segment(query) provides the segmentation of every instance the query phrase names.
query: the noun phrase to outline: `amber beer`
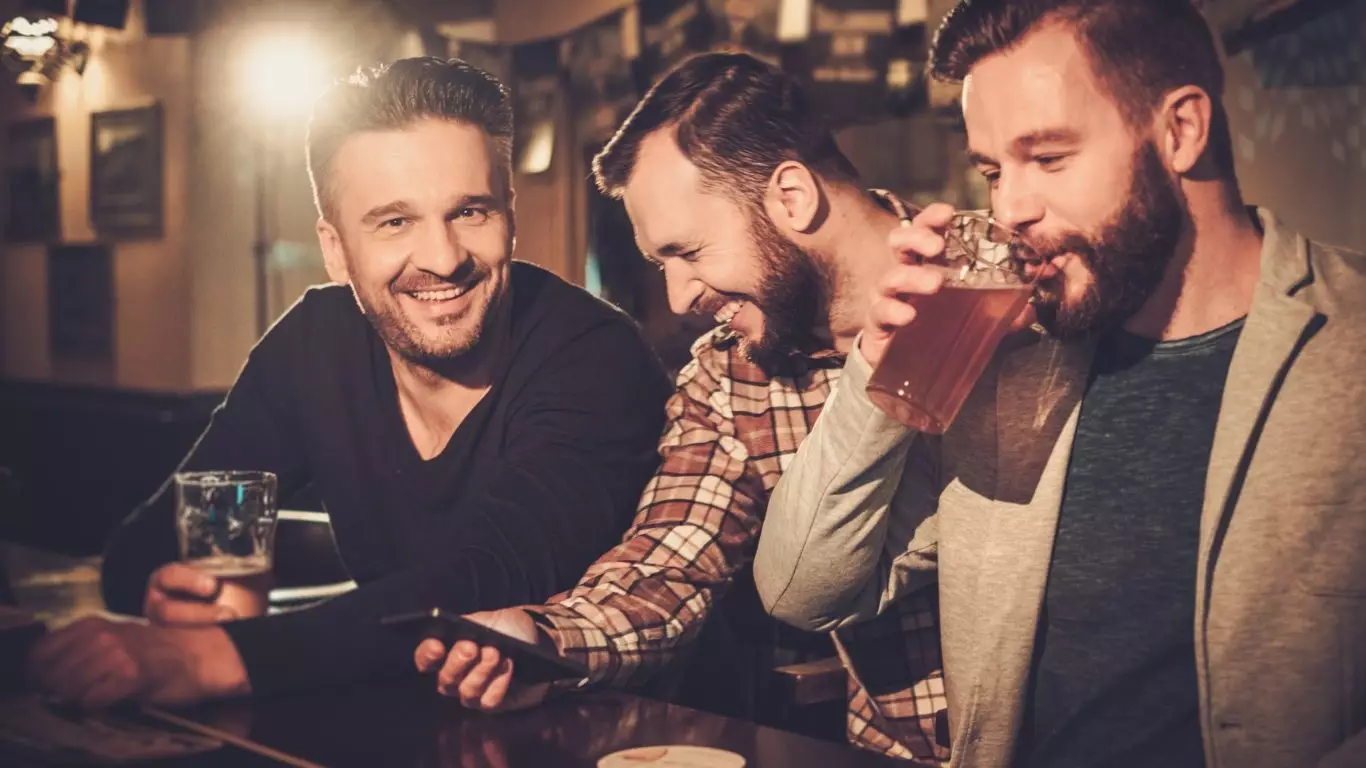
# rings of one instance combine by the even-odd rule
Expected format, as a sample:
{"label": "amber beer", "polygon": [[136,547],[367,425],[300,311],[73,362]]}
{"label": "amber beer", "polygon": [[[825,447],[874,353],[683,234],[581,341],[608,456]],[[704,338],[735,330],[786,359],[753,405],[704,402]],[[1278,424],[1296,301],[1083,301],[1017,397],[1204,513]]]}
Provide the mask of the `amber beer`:
{"label": "amber beer", "polygon": [[917,314],[910,324],[896,331],[867,387],[868,396],[877,406],[906,426],[931,434],[942,434],[950,425],[1014,319],[1022,312],[1033,289],[1032,280],[1025,277],[1021,268],[1029,259],[1027,249],[1009,232],[979,213],[958,213],[946,237],[946,252],[925,266],[942,271],[946,280],[936,294],[917,296],[912,302]]}
{"label": "amber beer", "polygon": [[267,611],[269,592],[273,584],[270,560],[263,555],[241,556],[223,555],[188,561],[194,568],[215,577],[219,584],[219,591],[214,603],[232,608],[240,619],[264,615]]}

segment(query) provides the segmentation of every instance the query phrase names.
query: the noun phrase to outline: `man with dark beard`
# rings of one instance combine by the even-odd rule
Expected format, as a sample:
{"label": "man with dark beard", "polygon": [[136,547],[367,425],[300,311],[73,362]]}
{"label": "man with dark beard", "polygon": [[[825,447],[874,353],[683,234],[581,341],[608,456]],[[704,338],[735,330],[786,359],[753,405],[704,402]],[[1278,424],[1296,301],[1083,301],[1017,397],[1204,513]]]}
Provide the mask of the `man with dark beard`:
{"label": "man with dark beard", "polygon": [[636,325],[622,313],[543,270],[512,259],[515,227],[511,166],[512,108],[507,90],[491,75],[457,60],[409,59],[360,73],[330,90],[316,104],[306,147],[320,217],[316,231],[334,284],[309,290],[259,342],[212,422],[180,467],[185,471],[264,470],[277,475],[279,497],[287,502],[308,486],[329,513],[341,559],[358,587],[316,607],[261,617],[264,598],[246,599],[241,583],[222,581],[177,560],[175,493],[169,482],[116,532],[103,561],[103,591],[110,610],[148,616],[151,625],[90,619],[49,636],[34,650],[30,671],[48,693],[91,707],[129,698],[172,703],[243,694],[266,695],[387,675],[412,675],[410,640],[379,625],[384,616],[432,609],[472,611],[541,600],[569,586],[591,559],[618,538],[652,469],[668,383]]}
{"label": "man with dark beard", "polygon": [[[687,60],[653,87],[594,162],[600,190],[624,201],[640,250],[664,272],[672,311],[713,315],[722,326],[693,345],[694,359],[680,372],[660,450],[663,462],[641,498],[636,521],[620,545],[600,557],[575,588],[543,605],[480,614],[474,618],[527,641],[539,641],[590,668],[588,683],[622,686],[644,683],[676,657],[691,653],[699,666],[681,671],[689,701],[737,715],[763,718],[769,698],[758,688],[774,665],[811,649],[829,656],[829,643],[779,633],[757,605],[748,569],[770,492],[816,420],[863,321],[871,288],[893,261],[885,242],[908,212],[890,195],[865,190],[795,79],[747,54],[714,52]],[[881,702],[851,674],[849,733],[855,744],[897,756],[933,760],[943,755],[934,738],[935,715],[944,709],[932,589],[909,598],[881,620],[836,636],[845,658],[896,672],[915,695]],[[545,686],[510,688],[515,677],[496,649],[463,642],[450,649],[430,640],[415,651],[418,668],[437,673],[438,690],[478,709],[505,709],[536,704],[549,692]],[[729,647],[707,644],[720,628],[737,635]],[[723,700],[686,687],[710,681]]]}
{"label": "man with dark beard", "polygon": [[1121,210],[1094,239],[1077,232],[1065,232],[1051,238],[1042,234],[1027,240],[1044,263],[1069,254],[1088,269],[1092,279],[1080,296],[1064,302],[1062,279],[1041,280],[1034,302],[1035,318],[1056,338],[1069,340],[1119,326],[1136,314],[1157,290],[1177,253],[1184,222],[1182,204],[1168,179],[1167,172],[1154,144],[1150,141],[1140,146],[1132,160],[1132,181]]}
{"label": "man with dark beard", "polygon": [[914,298],[937,292],[943,281],[918,261],[941,254],[951,210],[932,205],[890,241],[906,258],[883,279],[836,396],[776,490],[754,568],[758,590],[772,614],[806,629],[830,629],[869,619],[937,577],[954,766],[1272,767],[1366,765],[1366,630],[1360,598],[1366,594],[1366,484],[1360,483],[1360,456],[1366,445],[1366,314],[1366,259],[1295,235],[1266,210],[1245,207],[1235,178],[1221,103],[1223,76],[1211,33],[1189,0],[962,0],[941,27],[932,54],[935,75],[961,82],[970,156],[992,187],[993,213],[1043,256],[1034,312],[1047,334],[1024,331],[1006,340],[943,436],[919,435],[880,413],[863,390],[895,331],[917,321]]}

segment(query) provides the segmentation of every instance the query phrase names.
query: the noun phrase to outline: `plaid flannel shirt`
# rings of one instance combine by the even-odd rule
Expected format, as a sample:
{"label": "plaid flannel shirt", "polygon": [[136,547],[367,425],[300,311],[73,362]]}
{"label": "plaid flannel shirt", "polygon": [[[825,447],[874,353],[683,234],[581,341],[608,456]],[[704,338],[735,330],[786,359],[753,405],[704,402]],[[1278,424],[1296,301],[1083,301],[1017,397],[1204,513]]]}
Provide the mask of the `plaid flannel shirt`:
{"label": "plaid flannel shirt", "polygon": [[[662,464],[643,492],[634,523],[620,543],[591,566],[576,587],[531,610],[538,613],[560,652],[587,665],[591,676],[579,685],[603,684],[621,686],[641,682],[655,672],[698,633],[713,604],[753,555],[769,495],[812,427],[839,376],[843,359],[832,351],[792,359],[791,371],[771,378],[741,355],[732,339],[718,330],[695,343],[691,362],[679,373],[675,395],[668,402],[668,423],[659,447]],[[938,765],[949,753],[934,737],[947,707],[941,672],[936,590],[932,587],[897,603],[878,619],[835,632],[835,645],[849,673],[847,732],[852,743],[887,755]]]}

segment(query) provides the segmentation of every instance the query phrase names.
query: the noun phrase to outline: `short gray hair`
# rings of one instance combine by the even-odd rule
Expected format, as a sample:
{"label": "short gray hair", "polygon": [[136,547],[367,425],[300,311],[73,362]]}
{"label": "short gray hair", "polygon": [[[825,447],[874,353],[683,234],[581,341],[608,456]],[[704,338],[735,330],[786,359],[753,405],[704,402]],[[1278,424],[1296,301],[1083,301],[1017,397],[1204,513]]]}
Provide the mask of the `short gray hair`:
{"label": "short gray hair", "polygon": [[350,137],[361,132],[401,129],[425,118],[448,119],[480,128],[492,143],[505,187],[501,190],[505,198],[512,194],[513,109],[508,90],[495,76],[460,59],[418,57],[360,69],[355,74],[333,85],[315,104],[306,139],[307,164],[316,206],[325,219],[332,213],[329,181],[333,159],[341,145]]}

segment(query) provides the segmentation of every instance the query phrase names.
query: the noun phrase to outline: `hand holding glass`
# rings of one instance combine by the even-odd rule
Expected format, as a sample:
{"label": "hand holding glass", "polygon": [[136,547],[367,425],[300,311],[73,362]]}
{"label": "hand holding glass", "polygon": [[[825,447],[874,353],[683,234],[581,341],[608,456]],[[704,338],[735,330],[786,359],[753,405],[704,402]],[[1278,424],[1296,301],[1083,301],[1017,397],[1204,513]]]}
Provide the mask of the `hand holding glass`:
{"label": "hand holding glass", "polygon": [[176,523],[181,561],[219,579],[220,592],[216,602],[231,606],[241,618],[264,614],[270,581],[277,516],[276,476],[268,472],[244,471],[179,472],[175,476],[177,503]]}
{"label": "hand holding glass", "polygon": [[892,335],[882,359],[869,381],[867,393],[876,405],[906,426],[931,434],[941,434],[949,427],[1013,321],[1024,308],[1033,290],[1037,271],[1023,268],[1038,261],[1032,252],[1014,233],[979,212],[957,212],[944,234],[945,251],[921,263],[943,275],[943,285],[937,293],[914,297],[915,319]]}

